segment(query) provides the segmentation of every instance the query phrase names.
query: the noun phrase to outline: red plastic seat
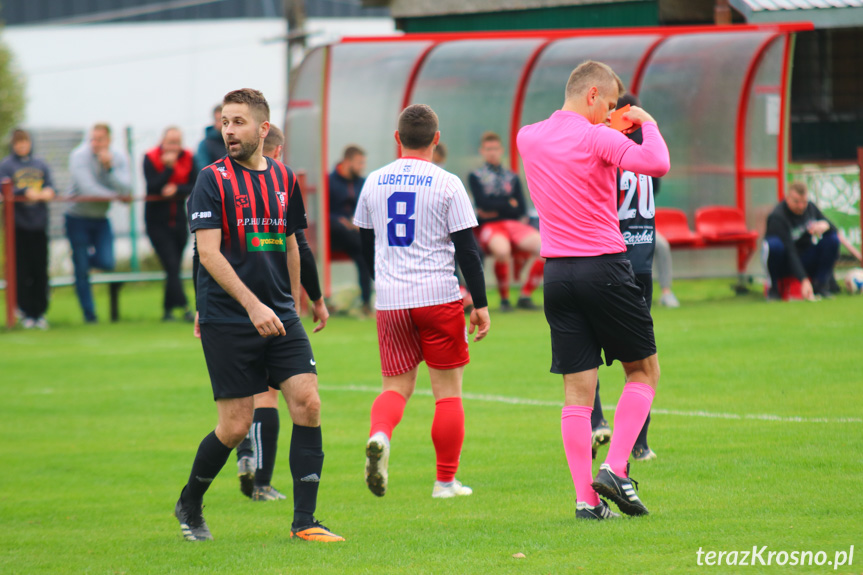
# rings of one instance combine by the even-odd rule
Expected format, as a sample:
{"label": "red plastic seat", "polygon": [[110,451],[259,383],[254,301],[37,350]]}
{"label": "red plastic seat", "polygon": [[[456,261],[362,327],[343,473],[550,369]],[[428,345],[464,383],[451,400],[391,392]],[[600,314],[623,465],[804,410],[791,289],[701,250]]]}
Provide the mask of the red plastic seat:
{"label": "red plastic seat", "polygon": [[351,259],[346,252],[338,251],[331,251],[330,256],[330,262],[342,262],[351,261]]}
{"label": "red plastic seat", "polygon": [[726,206],[708,206],[696,210],[695,221],[697,233],[710,243],[739,243],[749,241],[754,242],[758,236],[758,233],[747,228],[743,214],[738,208]]}
{"label": "red plastic seat", "polygon": [[755,252],[758,232],[749,230],[746,225],[742,211],[737,208],[728,206],[706,206],[695,211],[696,230],[704,239],[707,246],[737,246],[737,261],[738,273],[742,276],[745,272],[749,260]]}
{"label": "red plastic seat", "polygon": [[655,223],[657,231],[668,241],[671,246],[693,246],[698,244],[703,240],[699,235],[690,230],[686,214],[682,210],[670,208],[656,208],[655,213]]}

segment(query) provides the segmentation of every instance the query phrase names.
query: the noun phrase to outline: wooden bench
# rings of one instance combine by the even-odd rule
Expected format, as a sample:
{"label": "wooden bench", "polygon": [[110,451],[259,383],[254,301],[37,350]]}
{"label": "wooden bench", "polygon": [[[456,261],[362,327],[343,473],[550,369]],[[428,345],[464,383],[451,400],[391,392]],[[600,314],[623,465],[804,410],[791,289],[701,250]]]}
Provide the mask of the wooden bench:
{"label": "wooden bench", "polygon": [[739,283],[735,289],[740,293],[747,291],[745,277],[746,268],[756,249],[758,232],[748,229],[742,211],[738,208],[727,206],[706,206],[696,210],[695,217],[696,228],[694,232],[689,228],[687,216],[682,210],[670,208],[656,208],[655,219],[657,231],[666,238],[673,249],[704,249],[726,247],[737,247],[737,268]]}
{"label": "wooden bench", "polygon": [[[91,285],[105,284],[109,285],[110,313],[111,322],[119,322],[119,299],[121,288],[128,283],[134,283],[163,281],[167,278],[165,272],[158,271],[154,272],[118,272],[96,273],[90,274],[90,281]],[[75,282],[74,276],[54,276],[49,279],[49,286],[54,287],[63,287],[74,286]],[[191,273],[180,274],[182,279],[191,279]],[[6,284],[5,280],[0,280],[0,290],[5,290]]]}

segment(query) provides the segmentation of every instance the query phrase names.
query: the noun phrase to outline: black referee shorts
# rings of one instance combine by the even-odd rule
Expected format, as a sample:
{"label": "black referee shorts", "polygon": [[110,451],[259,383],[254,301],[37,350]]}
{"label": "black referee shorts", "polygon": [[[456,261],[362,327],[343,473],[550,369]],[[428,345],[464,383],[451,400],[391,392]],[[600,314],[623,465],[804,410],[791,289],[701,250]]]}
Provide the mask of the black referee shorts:
{"label": "black referee shorts", "polygon": [[564,374],[577,373],[595,368],[602,364],[600,352],[604,352],[606,364],[611,365],[614,360],[629,362],[641,360],[656,353],[653,323],[641,286],[637,284],[630,263],[623,253],[581,258],[547,258],[544,285],[544,311],[551,330],[552,352],[551,373]]}
{"label": "black referee shorts", "polygon": [[269,387],[278,388],[281,383],[292,376],[308,373],[316,373],[316,364],[308,338],[300,320],[283,324],[287,335],[263,338],[252,324],[217,324],[209,323],[201,324],[201,339],[215,399],[248,397],[267,391]]}

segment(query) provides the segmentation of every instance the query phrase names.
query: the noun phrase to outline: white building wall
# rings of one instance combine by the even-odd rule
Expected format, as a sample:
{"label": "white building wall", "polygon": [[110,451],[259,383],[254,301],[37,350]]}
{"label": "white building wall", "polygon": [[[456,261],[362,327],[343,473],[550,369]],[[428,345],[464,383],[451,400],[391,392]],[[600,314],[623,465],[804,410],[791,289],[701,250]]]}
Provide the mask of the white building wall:
{"label": "white building wall", "polygon": [[[25,78],[27,102],[24,125],[34,130],[85,129],[97,122],[108,122],[113,128],[116,142],[125,144],[126,129],[132,128],[132,162],[137,179],[136,195],[145,195],[140,165],[145,151],[158,143],[164,127],[178,125],[185,134],[184,146],[195,149],[211,120],[211,110],[227,91],[248,86],[263,91],[271,106],[271,121],[282,127],[288,94],[286,71],[285,20],[276,18],[145,23],[55,26],[21,26],[4,28],[2,37],[15,56],[16,64]],[[396,33],[392,19],[310,19],[307,23],[310,47],[335,40],[344,35],[375,35]],[[132,251],[126,236],[131,226],[128,207],[117,205],[110,212],[117,238],[117,258],[127,258]],[[52,250],[52,266],[55,271],[69,271],[68,247],[61,237]],[[142,209],[137,210],[138,232],[143,235]],[[143,253],[151,248],[145,237],[138,245]]]}

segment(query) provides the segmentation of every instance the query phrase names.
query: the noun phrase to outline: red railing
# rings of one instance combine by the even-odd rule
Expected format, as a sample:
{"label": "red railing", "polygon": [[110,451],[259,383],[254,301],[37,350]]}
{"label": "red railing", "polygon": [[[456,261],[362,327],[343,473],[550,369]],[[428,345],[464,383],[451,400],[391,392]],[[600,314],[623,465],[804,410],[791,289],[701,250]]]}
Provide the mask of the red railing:
{"label": "red railing", "polygon": [[4,179],[0,184],[4,204],[5,238],[5,267],[6,289],[6,325],[11,329],[15,324],[15,310],[17,306],[17,291],[16,258],[14,225],[14,191],[11,179]]}
{"label": "red railing", "polygon": [[[13,328],[17,320],[15,313],[17,306],[17,270],[15,236],[15,227],[14,204],[26,200],[23,196],[15,197],[13,184],[11,180],[5,178],[0,184],[1,193],[4,215],[4,229],[5,261],[4,269],[6,298],[6,328]],[[171,201],[172,198],[152,195],[138,198],[120,197],[116,198],[90,197],[56,197],[48,203],[62,202],[66,203],[85,202],[123,201],[124,203],[137,202]]]}

